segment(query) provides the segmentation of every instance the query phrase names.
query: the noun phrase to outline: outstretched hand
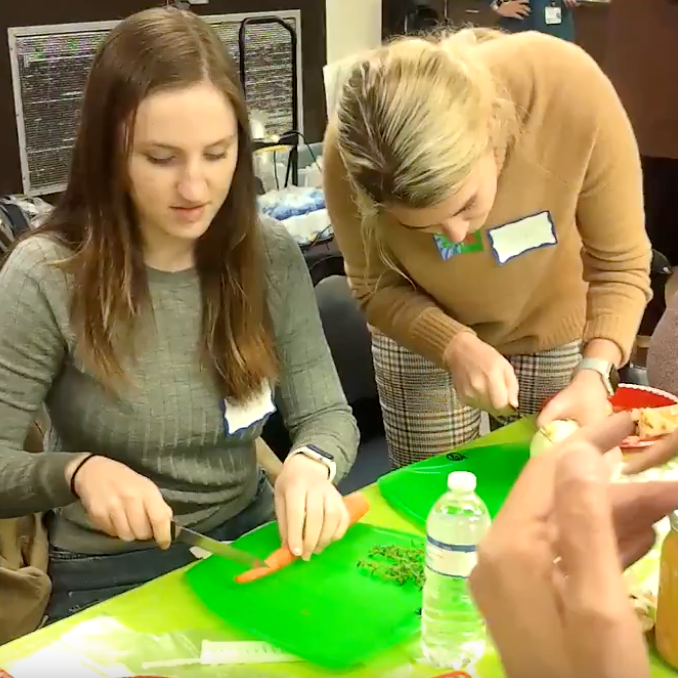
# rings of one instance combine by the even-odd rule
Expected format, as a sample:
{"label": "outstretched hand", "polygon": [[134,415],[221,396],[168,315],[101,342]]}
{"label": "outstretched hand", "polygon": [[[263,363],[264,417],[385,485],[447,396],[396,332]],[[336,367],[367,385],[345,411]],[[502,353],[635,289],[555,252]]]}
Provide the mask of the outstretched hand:
{"label": "outstretched hand", "polygon": [[[654,542],[653,524],[678,507],[678,482],[636,483],[612,483],[604,456],[634,430],[630,415],[618,414],[583,429],[528,463],[479,548],[478,562],[469,583],[504,664],[506,674],[523,678],[570,678],[574,675],[594,675],[598,678],[635,678],[649,676],[649,662],[642,630],[630,603],[622,569],[648,552]],[[651,460],[664,459],[678,451],[678,435],[662,444],[660,453],[646,453],[645,469]]]}

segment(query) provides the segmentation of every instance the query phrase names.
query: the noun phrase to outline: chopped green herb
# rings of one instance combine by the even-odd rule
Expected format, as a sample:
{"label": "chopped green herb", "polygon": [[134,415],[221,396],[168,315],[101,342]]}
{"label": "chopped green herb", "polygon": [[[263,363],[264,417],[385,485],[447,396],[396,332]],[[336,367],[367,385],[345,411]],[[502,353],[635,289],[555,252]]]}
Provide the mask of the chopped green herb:
{"label": "chopped green herb", "polygon": [[423,588],[424,578],[424,550],[421,546],[414,546],[410,548],[397,546],[375,546],[369,552],[367,558],[357,563],[358,568],[366,571],[370,574],[386,580],[392,580],[403,586],[407,581],[413,581],[418,588]]}

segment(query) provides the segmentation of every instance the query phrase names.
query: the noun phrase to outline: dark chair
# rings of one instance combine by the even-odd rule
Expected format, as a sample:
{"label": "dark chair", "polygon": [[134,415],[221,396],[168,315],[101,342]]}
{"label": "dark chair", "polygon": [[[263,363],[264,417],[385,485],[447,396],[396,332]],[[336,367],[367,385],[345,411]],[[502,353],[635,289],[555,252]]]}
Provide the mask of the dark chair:
{"label": "dark chair", "polygon": [[650,278],[653,296],[646,309],[641,322],[638,334],[639,337],[650,337],[653,333],[666,308],[665,297],[665,286],[673,271],[669,261],[662,253],[656,250],[652,250],[652,258],[651,263]]}
{"label": "dark chair", "polygon": [[653,248],[650,273],[650,278],[653,296],[645,311],[640,324],[633,355],[629,364],[620,369],[620,379],[622,383],[648,385],[647,375],[645,365],[647,351],[651,337],[658,323],[666,309],[665,296],[665,286],[672,273],[672,268],[667,258],[660,252]]}

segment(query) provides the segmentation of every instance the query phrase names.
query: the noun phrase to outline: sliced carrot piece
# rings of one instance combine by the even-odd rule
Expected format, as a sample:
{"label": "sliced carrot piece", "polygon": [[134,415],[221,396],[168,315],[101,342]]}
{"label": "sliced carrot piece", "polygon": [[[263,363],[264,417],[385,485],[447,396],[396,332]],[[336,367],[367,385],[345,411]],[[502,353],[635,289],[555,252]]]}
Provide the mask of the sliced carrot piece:
{"label": "sliced carrot piece", "polygon": [[253,568],[235,577],[235,581],[240,584],[244,584],[252,582],[262,578],[275,571],[277,571],[269,567],[256,567],[258,568]]}
{"label": "sliced carrot piece", "polygon": [[[287,546],[283,545],[278,549],[271,553],[264,561],[266,567],[259,567],[251,569],[235,577],[235,581],[242,584],[249,583],[257,580],[275,572],[292,563],[298,557],[293,555]],[[344,503],[349,515],[349,525],[352,525],[360,520],[369,510],[369,503],[365,497],[361,492],[355,492],[344,498]]]}
{"label": "sliced carrot piece", "polygon": [[351,525],[359,521],[370,509],[369,503],[364,495],[360,492],[354,492],[344,498],[344,503],[349,515],[349,524]]}

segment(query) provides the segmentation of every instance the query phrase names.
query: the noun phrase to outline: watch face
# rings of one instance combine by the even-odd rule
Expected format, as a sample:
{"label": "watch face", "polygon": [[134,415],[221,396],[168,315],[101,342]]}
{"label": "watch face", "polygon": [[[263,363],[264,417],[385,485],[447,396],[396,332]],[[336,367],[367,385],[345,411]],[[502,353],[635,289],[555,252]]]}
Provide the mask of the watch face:
{"label": "watch face", "polygon": [[609,376],[610,382],[613,392],[616,392],[620,384],[620,377],[619,372],[616,366],[612,365],[610,371]]}

